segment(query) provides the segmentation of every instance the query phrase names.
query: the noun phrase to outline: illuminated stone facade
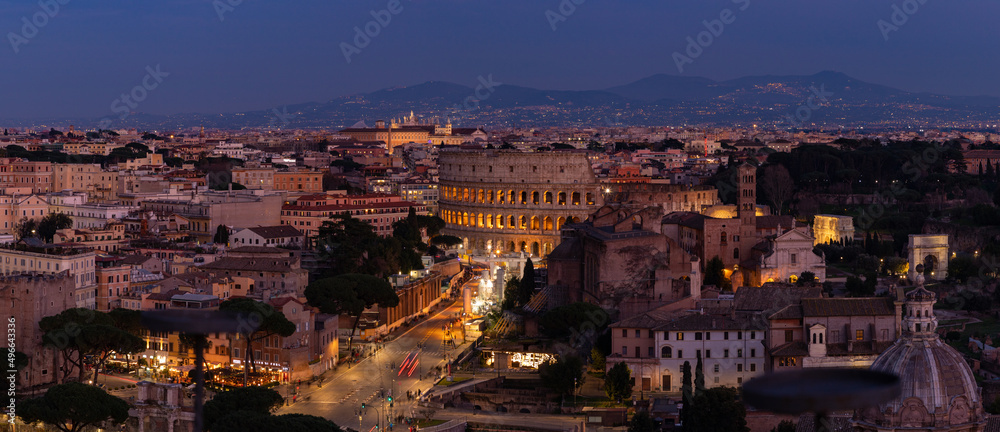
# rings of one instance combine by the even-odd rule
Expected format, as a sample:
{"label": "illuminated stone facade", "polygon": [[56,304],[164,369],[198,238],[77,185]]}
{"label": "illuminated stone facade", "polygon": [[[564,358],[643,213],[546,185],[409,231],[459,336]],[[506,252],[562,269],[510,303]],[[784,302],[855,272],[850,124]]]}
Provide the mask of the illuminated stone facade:
{"label": "illuminated stone facade", "polygon": [[814,216],[813,231],[816,244],[823,244],[837,241],[846,242],[854,239],[855,233],[852,216],[830,215],[819,214]]}
{"label": "illuminated stone facade", "polygon": [[503,150],[474,150],[444,149],[439,153],[440,187],[439,205],[441,216],[447,223],[444,233],[462,238],[465,247],[474,252],[498,251],[505,252],[524,252],[536,257],[548,255],[560,241],[560,229],[566,223],[583,221],[604,203],[602,191],[585,154],[573,152],[549,152],[527,153]]}

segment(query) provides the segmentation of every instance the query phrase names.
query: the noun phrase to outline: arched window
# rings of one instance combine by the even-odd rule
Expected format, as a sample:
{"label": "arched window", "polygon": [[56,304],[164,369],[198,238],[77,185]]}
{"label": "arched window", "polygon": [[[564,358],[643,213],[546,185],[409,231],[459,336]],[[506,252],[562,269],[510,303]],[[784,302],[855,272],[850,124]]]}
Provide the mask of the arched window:
{"label": "arched window", "polygon": [[486,216],[486,228],[493,228],[494,226],[493,220],[493,216],[494,215],[490,214]]}
{"label": "arched window", "polygon": [[523,230],[527,229],[527,217],[522,215],[519,219],[519,228]]}
{"label": "arched window", "polygon": [[468,201],[469,199],[469,189],[467,188],[463,188],[463,192],[462,201]]}
{"label": "arched window", "polygon": [[528,195],[527,191],[521,191],[520,195],[521,195],[520,199],[520,203],[523,204],[527,204],[528,200]]}
{"label": "arched window", "polygon": [[573,192],[572,197],[572,204],[575,205],[580,205],[580,193],[578,192]]}
{"label": "arched window", "polygon": [[496,222],[497,228],[501,228],[500,229],[504,228],[504,218],[503,216],[498,214],[497,216],[496,214]]}
{"label": "arched window", "polygon": [[553,230],[552,219],[550,216],[546,216],[543,221],[543,229],[546,230]]}
{"label": "arched window", "polygon": [[720,242],[724,244],[727,243],[728,237],[726,232],[722,232],[720,236]]}
{"label": "arched window", "polygon": [[556,224],[555,229],[558,230],[562,227],[565,221],[565,219],[561,216],[556,219]]}
{"label": "arched window", "polygon": [[544,203],[548,204],[552,204],[552,194],[550,191],[546,191],[544,194]]}
{"label": "arched window", "polygon": [[497,202],[500,204],[505,204],[505,193],[502,189],[497,192]]}
{"label": "arched window", "polygon": [[537,205],[540,201],[540,193],[537,191],[533,191],[532,194],[532,203]]}
{"label": "arched window", "polygon": [[482,214],[478,214],[477,221],[477,227],[481,227],[480,228],[485,226],[484,215]]}
{"label": "arched window", "polygon": [[565,205],[566,203],[566,192],[559,192],[558,197],[558,204],[561,205]]}
{"label": "arched window", "polygon": [[595,204],[594,197],[593,193],[589,192],[586,195],[586,201],[588,205],[592,205]]}
{"label": "arched window", "polygon": [[464,226],[468,226],[469,222],[468,217],[468,213],[463,213],[461,226],[462,225]]}
{"label": "arched window", "polygon": [[483,189],[479,189],[478,192],[478,198],[477,202],[482,203],[486,202],[485,201],[485,194]]}
{"label": "arched window", "polygon": [[489,191],[488,192],[488,201],[490,204],[494,204],[494,192],[495,191],[491,190]]}
{"label": "arched window", "polygon": [[508,221],[507,226],[509,229],[513,229],[517,228],[517,226],[515,222],[515,218],[512,214],[508,216]]}
{"label": "arched window", "polygon": [[530,220],[530,229],[535,230],[536,230],[540,229],[539,222],[539,218],[536,216],[532,216]]}
{"label": "arched window", "polygon": [[661,348],[661,358],[672,358],[672,348],[668,346],[665,346]]}

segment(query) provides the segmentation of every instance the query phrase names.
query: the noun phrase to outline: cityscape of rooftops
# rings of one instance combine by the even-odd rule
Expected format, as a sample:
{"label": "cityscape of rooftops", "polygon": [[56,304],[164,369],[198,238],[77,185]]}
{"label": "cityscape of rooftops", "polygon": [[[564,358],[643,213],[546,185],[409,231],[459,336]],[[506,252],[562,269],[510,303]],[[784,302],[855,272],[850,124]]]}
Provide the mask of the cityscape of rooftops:
{"label": "cityscape of rooftops", "polygon": [[577,0],[368,0],[361,2],[203,0],[155,2],[40,0],[0,3],[0,74],[6,83],[0,107],[0,314],[7,318],[7,397],[0,405],[0,429],[14,431],[233,432],[237,431],[440,432],[869,432],[911,431],[988,432],[1000,426],[1000,243],[1000,96],[994,2],[908,0],[816,2],[723,0],[696,3]]}

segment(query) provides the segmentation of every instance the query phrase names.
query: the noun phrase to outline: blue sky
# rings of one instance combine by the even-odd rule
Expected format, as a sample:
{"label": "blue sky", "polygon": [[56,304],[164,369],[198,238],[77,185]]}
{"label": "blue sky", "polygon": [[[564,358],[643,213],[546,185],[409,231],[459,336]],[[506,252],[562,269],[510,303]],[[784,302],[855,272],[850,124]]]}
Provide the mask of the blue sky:
{"label": "blue sky", "polygon": [[[111,102],[143,82],[147,66],[158,66],[170,75],[138,105],[137,111],[161,114],[184,112],[223,112],[262,109],[438,79],[473,86],[478,76],[490,74],[499,82],[551,89],[597,89],[625,83],[656,73],[679,74],[671,54],[685,51],[686,39],[706,29],[701,21],[717,19],[728,8],[735,18],[682,73],[722,80],[749,75],[791,75],[833,70],[867,81],[908,90],[947,94],[1000,96],[994,72],[999,66],[1000,39],[991,28],[1000,11],[1000,3],[984,0],[909,0],[919,8],[885,40],[876,22],[892,22],[893,5],[903,8],[904,1],[846,0],[831,2],[792,0],[618,0],[584,0],[578,5],[572,0],[399,0],[400,11],[347,63],[340,44],[353,42],[356,26],[363,29],[373,18],[370,12],[387,9],[390,0],[319,1],[227,0],[161,0],[154,2],[65,0],[51,17],[37,1],[0,1],[0,80],[0,118],[109,115]],[[23,20],[45,13],[47,22],[15,52],[9,39],[24,36]],[[562,2],[576,7],[552,28],[545,11],[558,12]],[[224,8],[221,21],[216,5],[239,4]]]}

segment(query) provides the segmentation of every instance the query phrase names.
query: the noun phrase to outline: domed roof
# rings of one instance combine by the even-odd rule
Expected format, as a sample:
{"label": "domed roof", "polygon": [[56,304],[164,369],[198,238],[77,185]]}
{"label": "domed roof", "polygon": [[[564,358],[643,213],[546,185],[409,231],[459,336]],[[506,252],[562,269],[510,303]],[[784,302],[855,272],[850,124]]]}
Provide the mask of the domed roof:
{"label": "domed roof", "polygon": [[934,302],[936,299],[936,294],[926,289],[922,286],[920,286],[906,294],[907,301],[922,302]]}
{"label": "domed roof", "polygon": [[937,321],[932,310],[936,295],[921,286],[907,294],[906,309],[904,316],[904,334],[873,363],[870,369],[897,374],[901,379],[902,393],[897,399],[879,406],[857,411],[854,418],[856,430],[872,431],[893,430],[900,428],[918,428],[937,431],[981,431],[986,421],[980,392],[971,369],[960,353],[940,340],[936,332]]}

